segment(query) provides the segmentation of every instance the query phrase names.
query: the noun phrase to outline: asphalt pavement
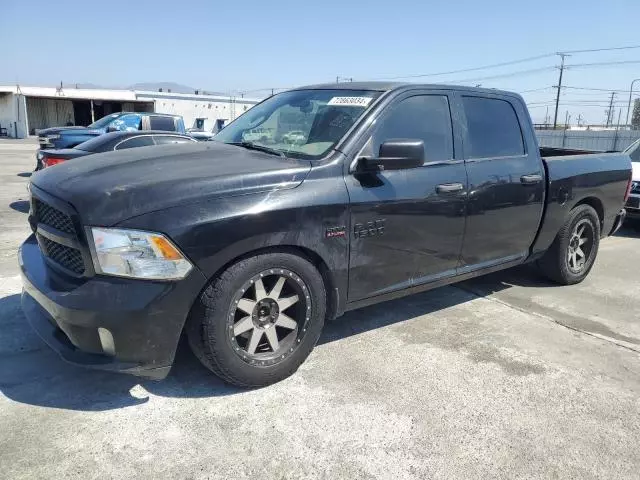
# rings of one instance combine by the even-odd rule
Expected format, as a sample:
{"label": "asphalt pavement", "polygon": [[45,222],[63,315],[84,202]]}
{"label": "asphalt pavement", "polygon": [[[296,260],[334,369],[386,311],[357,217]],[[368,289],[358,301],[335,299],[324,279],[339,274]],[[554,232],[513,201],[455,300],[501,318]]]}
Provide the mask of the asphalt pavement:
{"label": "asphalt pavement", "polygon": [[639,478],[640,472],[640,279],[638,274],[640,233],[630,227],[602,242],[599,258],[590,276],[580,286],[555,287],[526,266],[353,312],[328,325],[319,344],[295,376],[271,387],[247,391],[227,386],[202,367],[183,344],[168,379],[158,382],[80,369],[64,363],[34,334],[22,315],[19,302],[20,284],[16,256],[18,245],[29,234],[27,181],[35,163],[35,142],[0,141],[0,477],[10,479],[71,478],[349,479],[600,478]]}

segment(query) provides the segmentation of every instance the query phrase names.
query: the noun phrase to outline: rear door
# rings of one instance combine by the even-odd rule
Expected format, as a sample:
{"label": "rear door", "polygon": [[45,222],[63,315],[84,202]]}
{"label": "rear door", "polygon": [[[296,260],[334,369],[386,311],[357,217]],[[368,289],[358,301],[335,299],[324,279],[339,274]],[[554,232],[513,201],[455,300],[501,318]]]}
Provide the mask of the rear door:
{"label": "rear door", "polygon": [[349,280],[349,301],[356,301],[424,283],[444,275],[453,275],[458,261],[464,230],[464,209],[466,197],[466,174],[460,151],[459,137],[453,135],[450,94],[444,91],[419,90],[402,94],[374,119],[370,130],[361,140],[364,144],[353,160],[363,156],[377,156],[380,144],[388,140],[401,138],[423,140],[425,148],[425,164],[421,167],[404,170],[391,170],[359,175],[352,171],[345,176],[351,204],[351,238]]}
{"label": "rear door", "polygon": [[457,97],[466,127],[464,131],[464,153],[469,185],[465,238],[463,244],[461,258],[461,269],[471,269],[500,263],[526,256],[538,230],[542,215],[545,189],[543,167],[525,107],[516,97],[460,92]]}

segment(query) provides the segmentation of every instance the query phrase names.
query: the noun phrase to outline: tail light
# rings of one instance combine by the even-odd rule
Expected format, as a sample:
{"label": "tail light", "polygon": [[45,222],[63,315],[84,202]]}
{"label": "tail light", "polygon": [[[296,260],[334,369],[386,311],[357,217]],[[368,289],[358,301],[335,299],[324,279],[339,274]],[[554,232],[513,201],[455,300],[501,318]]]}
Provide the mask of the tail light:
{"label": "tail light", "polygon": [[632,178],[630,178],[628,182],[627,188],[626,191],[624,198],[624,202],[626,203],[630,195],[632,188],[632,183],[633,185]]}
{"label": "tail light", "polygon": [[65,160],[64,158],[50,157],[44,157],[43,160],[44,167],[48,167],[64,162]]}

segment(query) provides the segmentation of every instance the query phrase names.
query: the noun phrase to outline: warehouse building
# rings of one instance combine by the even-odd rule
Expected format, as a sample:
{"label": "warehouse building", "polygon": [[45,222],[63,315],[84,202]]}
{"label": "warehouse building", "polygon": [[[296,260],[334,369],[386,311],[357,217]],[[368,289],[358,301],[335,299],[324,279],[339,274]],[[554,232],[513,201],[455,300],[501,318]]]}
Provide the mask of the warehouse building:
{"label": "warehouse building", "polygon": [[196,128],[208,131],[216,131],[260,101],[256,99],[204,94],[197,91],[191,94],[155,91],[88,89],[64,87],[44,87],[0,86],[0,134],[16,138],[24,138],[29,135],[36,135],[38,130],[50,127],[70,125],[86,126],[108,114],[121,111],[169,113],[183,116],[186,128]]}

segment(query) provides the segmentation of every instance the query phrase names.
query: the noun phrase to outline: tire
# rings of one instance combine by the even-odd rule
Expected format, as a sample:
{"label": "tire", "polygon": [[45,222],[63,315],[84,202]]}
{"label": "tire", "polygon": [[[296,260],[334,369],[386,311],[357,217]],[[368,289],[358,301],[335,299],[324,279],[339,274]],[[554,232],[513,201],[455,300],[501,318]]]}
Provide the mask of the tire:
{"label": "tire", "polygon": [[[566,222],[558,233],[553,243],[543,257],[537,262],[542,273],[551,280],[563,285],[568,285],[580,283],[586,278],[594,264],[598,252],[600,236],[600,222],[596,211],[588,205],[580,205],[572,210]],[[576,245],[583,254],[583,259],[576,250]],[[580,243],[586,238],[586,243]]]}
{"label": "tire", "polygon": [[[190,346],[197,358],[209,369],[227,383],[242,387],[261,387],[275,383],[292,375],[311,353],[321,334],[326,314],[326,291],[322,276],[314,266],[304,258],[289,252],[278,252],[261,254],[241,260],[230,267],[209,284],[194,307],[187,322],[186,332]],[[276,291],[281,281],[280,290]]]}

